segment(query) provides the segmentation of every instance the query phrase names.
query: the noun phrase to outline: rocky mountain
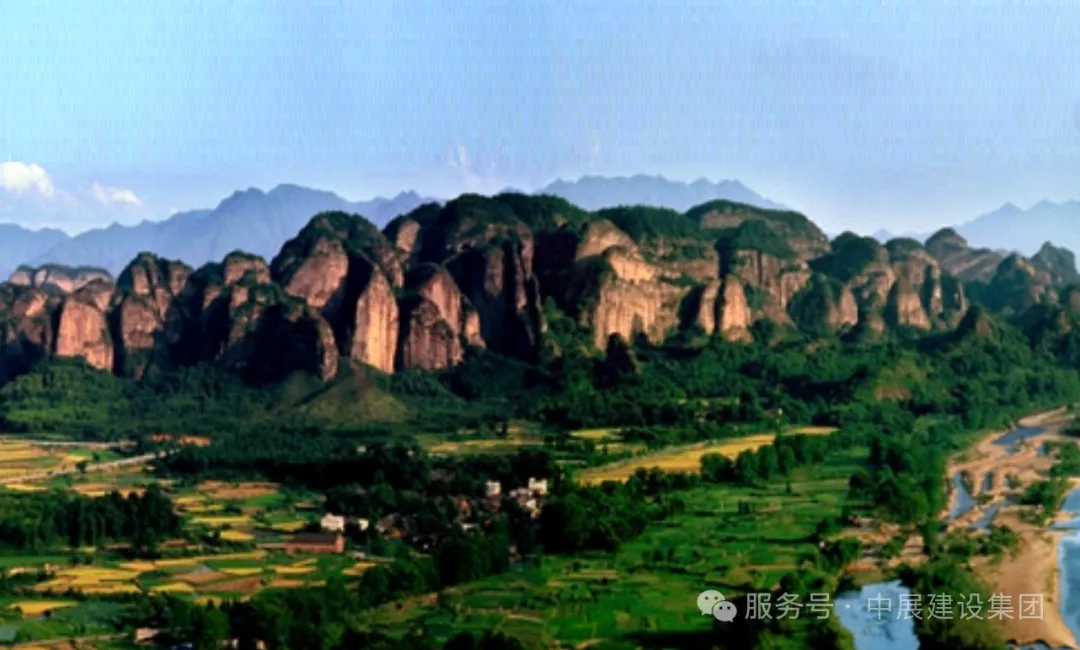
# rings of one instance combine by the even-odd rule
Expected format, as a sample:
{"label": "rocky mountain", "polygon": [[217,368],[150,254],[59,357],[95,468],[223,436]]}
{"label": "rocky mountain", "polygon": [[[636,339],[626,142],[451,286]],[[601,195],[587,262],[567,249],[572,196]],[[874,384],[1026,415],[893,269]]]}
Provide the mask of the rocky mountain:
{"label": "rocky mountain", "polygon": [[8,277],[21,261],[28,261],[41,255],[46,251],[67,239],[68,235],[62,231],[54,229],[31,230],[12,224],[0,224],[0,277]]}
{"label": "rocky mountain", "polygon": [[587,211],[559,197],[504,194],[492,198],[465,194],[445,204],[427,203],[379,228],[362,217],[336,211],[316,214],[269,259],[239,250],[198,268],[149,253],[138,254],[114,280],[101,270],[51,267],[20,270],[0,288],[0,377],[11,377],[46,355],[82,358],[95,367],[133,377],[190,364],[214,362],[259,382],[279,380],[300,371],[327,381],[357,363],[386,372],[413,369],[438,370],[458,363],[471,346],[529,362],[561,351],[549,330],[551,317],[576,324],[594,350],[620,350],[639,336],[658,343],[677,333],[750,341],[760,323],[819,334],[846,332],[875,335],[895,329],[942,331],[958,326],[974,298],[996,311],[1017,314],[1074,294],[1061,287],[1072,257],[1068,251],[1047,247],[1033,260],[1017,255],[992,260],[951,231],[941,231],[924,244],[903,237],[884,242],[846,232],[831,241],[805,215],[717,199],[684,211],[638,206]]}
{"label": "rocky mountain", "polygon": [[587,210],[594,210],[625,205],[644,205],[668,208],[682,212],[709,201],[722,199],[768,209],[785,209],[785,207],[762,197],[736,180],[724,180],[713,182],[703,178],[690,183],[669,180],[661,176],[639,175],[629,177],[615,177],[585,176],[575,181],[557,180],[536,192],[540,194],[559,196]]}
{"label": "rocky mountain", "polygon": [[990,281],[1006,256],[998,252],[983,248],[971,248],[966,239],[951,228],[944,228],[926,239],[925,246],[942,264],[949,273],[964,281]]}
{"label": "rocky mountain", "polygon": [[73,237],[62,236],[49,247],[13,252],[6,258],[35,266],[50,264],[101,267],[116,275],[140,252],[150,251],[165,258],[181,260],[190,265],[197,266],[221,259],[233,250],[242,249],[269,259],[316,213],[327,211],[344,211],[363,215],[377,224],[384,224],[396,216],[409,212],[428,200],[413,192],[402,193],[391,199],[379,198],[364,202],[349,202],[333,193],[292,185],[280,185],[266,193],[255,188],[236,192],[213,209],[184,212],[158,222],[145,221],[135,226],[114,225],[89,231]]}

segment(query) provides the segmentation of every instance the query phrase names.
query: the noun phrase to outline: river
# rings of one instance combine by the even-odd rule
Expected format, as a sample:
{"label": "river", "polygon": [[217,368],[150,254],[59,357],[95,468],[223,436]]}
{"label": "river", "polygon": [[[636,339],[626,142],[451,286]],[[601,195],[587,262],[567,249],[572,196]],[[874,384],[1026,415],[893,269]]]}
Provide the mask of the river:
{"label": "river", "polygon": [[847,592],[838,596],[835,602],[835,612],[840,623],[853,635],[856,650],[917,650],[919,643],[915,633],[914,619],[899,616],[901,595],[909,594],[910,590],[898,581],[867,585],[857,592]]}
{"label": "river", "polygon": [[1058,556],[1060,576],[1061,602],[1061,614],[1066,624],[1075,637],[1080,638],[1080,489],[1074,489],[1067,497],[1062,509],[1074,516],[1071,521],[1061,524],[1057,527],[1071,529],[1075,532],[1064,535],[1060,540]]}
{"label": "river", "polygon": [[[858,591],[845,592],[836,597],[835,609],[838,620],[853,636],[856,650],[918,650],[919,642],[915,632],[914,619],[898,617],[900,598],[911,592],[898,581],[869,584]],[[1064,508],[1078,515],[1069,526],[1077,531],[1063,540],[1059,557],[1062,574],[1062,613],[1074,635],[1080,637],[1080,488],[1069,495]],[[977,506],[977,501],[965,485],[960,471],[954,471],[951,476],[954,497],[946,520],[951,522],[965,515]],[[1021,442],[1042,434],[1046,427],[1023,427],[1006,432],[994,440],[993,444],[1007,448],[1010,455],[1015,455]],[[989,505],[978,521],[970,527],[974,530],[986,530],[1001,507],[1011,499],[1005,499]],[[982,482],[983,492],[992,488],[992,474],[985,473],[971,479]],[[1025,646],[1020,650],[1051,650],[1047,645],[1036,644]],[[1006,479],[1006,488],[1012,488],[1011,481]]]}

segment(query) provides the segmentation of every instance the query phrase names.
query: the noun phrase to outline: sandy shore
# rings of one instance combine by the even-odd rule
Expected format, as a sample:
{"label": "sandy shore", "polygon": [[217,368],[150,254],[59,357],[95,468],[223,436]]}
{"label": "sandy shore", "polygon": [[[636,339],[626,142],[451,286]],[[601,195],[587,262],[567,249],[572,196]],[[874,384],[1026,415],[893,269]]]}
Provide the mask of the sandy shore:
{"label": "sandy shore", "polygon": [[[1019,517],[1020,507],[1006,506],[999,511],[994,523],[1006,525],[1014,530],[1021,538],[1020,550],[1015,557],[1005,557],[997,566],[986,564],[979,572],[993,590],[1010,598],[1014,609],[1013,620],[1005,619],[1002,624],[1006,639],[1019,645],[1041,642],[1052,647],[1078,647],[1077,640],[1062,618],[1059,559],[1061,533],[1021,521]],[[1051,458],[1038,455],[1038,450],[1047,439],[1061,439],[1061,428],[1074,417],[1062,408],[1024,418],[1018,423],[1024,427],[1045,426],[1047,431],[1021,445],[1015,454],[994,442],[1004,431],[991,433],[949,465],[949,476],[958,471],[968,471],[976,482],[976,498],[982,493],[982,477],[989,472],[996,474],[995,487],[988,492],[995,502],[1001,501],[1009,491],[1004,486],[1004,477],[1010,475],[1017,477],[1021,484],[1017,489],[1043,477],[1053,463]],[[1020,619],[1020,594],[1042,594],[1042,617]],[[968,527],[987,506],[983,504],[962,517],[949,528]],[[955,495],[950,496],[950,512],[955,504]]]}
{"label": "sandy shore", "polygon": [[[1077,641],[1061,615],[1061,597],[1059,559],[1061,533],[1048,531],[1023,523],[1011,513],[1002,517],[1003,522],[1021,535],[1021,548],[1015,557],[1006,557],[997,567],[987,568],[990,574],[987,578],[994,593],[1003,594],[1011,600],[1014,610],[1014,619],[1003,621],[1004,635],[1010,642],[1022,645],[1041,642],[1053,648],[1062,647],[1077,647]],[[1020,619],[1020,594],[1042,594],[1042,618]]]}

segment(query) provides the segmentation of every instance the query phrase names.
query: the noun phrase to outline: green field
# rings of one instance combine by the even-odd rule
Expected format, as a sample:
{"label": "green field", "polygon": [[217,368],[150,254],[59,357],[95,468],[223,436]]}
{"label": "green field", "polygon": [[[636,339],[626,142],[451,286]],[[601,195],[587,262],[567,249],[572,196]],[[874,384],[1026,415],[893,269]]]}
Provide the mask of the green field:
{"label": "green field", "polygon": [[[529,638],[573,644],[594,642],[596,648],[627,648],[640,646],[634,635],[657,633],[702,632],[712,625],[696,611],[694,597],[710,586],[729,596],[769,587],[797,566],[800,556],[814,549],[809,539],[822,518],[839,515],[847,499],[848,478],[866,456],[864,450],[837,455],[821,465],[795,471],[788,486],[782,483],[759,489],[709,484],[681,494],[686,511],[650,526],[642,536],[624,545],[616,554],[589,554],[576,558],[544,557],[541,566],[531,566],[449,591],[440,601],[413,600],[400,609],[396,605],[380,608],[367,619],[371,626],[389,624],[403,632],[421,622],[429,633],[445,638],[451,631],[497,629]],[[751,501],[759,507],[755,514],[739,514],[739,501]]]}

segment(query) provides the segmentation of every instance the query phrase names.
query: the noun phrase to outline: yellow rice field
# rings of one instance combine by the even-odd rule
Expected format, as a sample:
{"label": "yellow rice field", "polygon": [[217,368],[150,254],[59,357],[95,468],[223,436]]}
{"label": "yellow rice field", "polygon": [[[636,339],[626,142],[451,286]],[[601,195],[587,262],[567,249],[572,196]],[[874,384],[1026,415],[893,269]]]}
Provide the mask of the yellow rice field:
{"label": "yellow rice field", "polygon": [[255,536],[249,533],[238,530],[231,529],[220,532],[220,538],[227,541],[240,542],[245,542],[253,540]]}
{"label": "yellow rice field", "polygon": [[282,532],[291,533],[298,531],[306,526],[307,522],[303,520],[297,520],[295,521],[291,521],[275,524],[270,527],[273,530]]}
{"label": "yellow rice field", "polygon": [[29,617],[39,616],[48,611],[74,606],[75,602],[69,601],[47,600],[28,600],[26,601],[20,601],[12,604],[12,607],[20,610],[24,616]]}
{"label": "yellow rice field", "polygon": [[234,568],[222,568],[220,571],[229,575],[238,576],[251,576],[263,573],[264,569],[260,567],[236,567]]}
{"label": "yellow rice field", "polygon": [[173,582],[159,585],[150,588],[150,591],[156,593],[191,593],[195,590],[191,585],[184,582]]}
{"label": "yellow rice field", "polygon": [[615,428],[600,428],[576,430],[571,433],[572,437],[585,440],[599,441],[616,438],[621,428],[613,427]]}
{"label": "yellow rice field", "polygon": [[358,576],[360,575],[375,565],[376,563],[360,561],[353,566],[343,571],[342,573],[349,576]]}
{"label": "yellow rice field", "polygon": [[152,571],[156,569],[157,565],[153,562],[149,561],[134,561],[130,562],[126,562],[120,565],[122,568],[139,573]]}
{"label": "yellow rice field", "polygon": [[[699,471],[702,457],[709,454],[720,454],[732,459],[745,451],[754,451],[773,442],[776,436],[771,433],[762,433],[739,438],[709,442],[663,450],[644,456],[584,470],[577,475],[576,480],[584,485],[594,485],[609,481],[625,482],[640,469],[658,468],[666,472],[683,473],[695,473]],[[828,427],[803,427],[790,432],[805,435],[827,435],[835,429]]]}
{"label": "yellow rice field", "polygon": [[197,516],[192,519],[193,523],[206,525],[214,527],[223,527],[250,524],[250,517],[243,515],[233,515],[229,516]]}

